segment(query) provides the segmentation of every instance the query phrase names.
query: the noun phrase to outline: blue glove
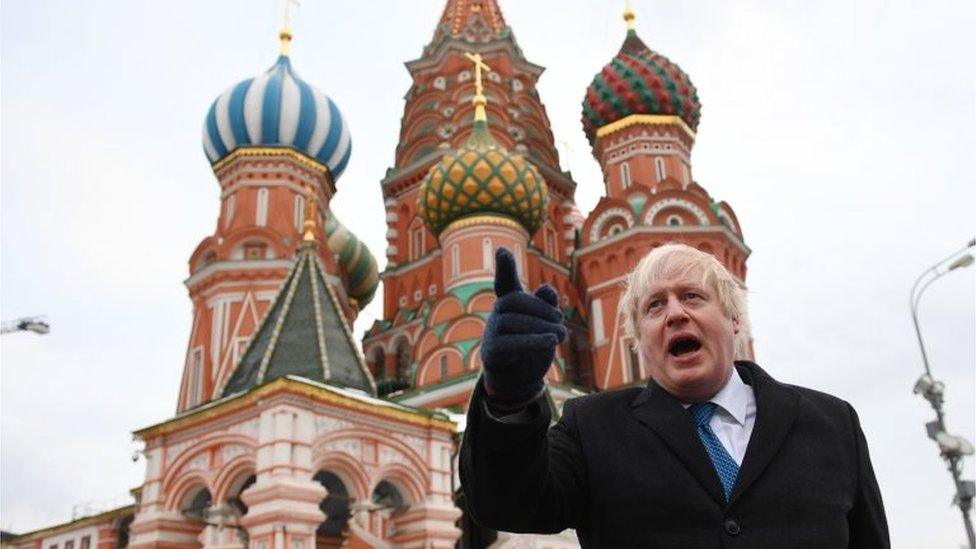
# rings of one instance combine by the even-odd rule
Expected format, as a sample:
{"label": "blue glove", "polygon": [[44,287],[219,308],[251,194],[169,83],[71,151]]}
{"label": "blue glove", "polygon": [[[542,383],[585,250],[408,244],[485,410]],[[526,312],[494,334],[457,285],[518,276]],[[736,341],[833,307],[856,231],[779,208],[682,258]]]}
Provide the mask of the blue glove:
{"label": "blue glove", "polygon": [[496,252],[496,268],[494,286],[497,299],[484,331],[481,351],[485,389],[492,403],[509,408],[517,408],[528,404],[544,390],[543,380],[554,359],[556,346],[566,338],[567,332],[563,324],[563,314],[558,308],[558,294],[550,285],[543,284],[532,294],[523,291],[517,272],[515,259],[509,250],[501,246]]}

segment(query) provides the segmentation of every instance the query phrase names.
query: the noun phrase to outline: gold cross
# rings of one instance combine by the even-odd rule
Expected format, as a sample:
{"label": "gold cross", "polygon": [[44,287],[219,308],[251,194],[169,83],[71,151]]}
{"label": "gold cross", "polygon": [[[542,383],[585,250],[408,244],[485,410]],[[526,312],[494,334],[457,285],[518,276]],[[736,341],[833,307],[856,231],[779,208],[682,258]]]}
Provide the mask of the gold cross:
{"label": "gold cross", "polygon": [[483,62],[483,59],[480,53],[471,54],[466,52],[465,56],[474,63],[475,69],[475,78],[476,94],[482,95],[483,93],[482,68],[487,72],[491,72],[491,68]]}
{"label": "gold cross", "polygon": [[283,55],[289,55],[289,48],[292,37],[291,24],[291,17],[290,8],[292,4],[296,5],[300,5],[299,0],[284,0],[284,6],[283,27],[279,34],[280,42],[280,53]]}
{"label": "gold cross", "polygon": [[626,7],[624,12],[623,17],[626,23],[628,30],[634,30],[635,26],[634,22],[635,14],[632,8],[630,0],[626,0]]}
{"label": "gold cross", "polygon": [[490,72],[491,68],[483,62],[482,56],[478,53],[472,54],[465,51],[465,57],[474,63],[475,71],[475,82],[476,92],[472,102],[475,107],[475,121],[486,121],[485,107],[487,100],[483,92],[482,70]]}

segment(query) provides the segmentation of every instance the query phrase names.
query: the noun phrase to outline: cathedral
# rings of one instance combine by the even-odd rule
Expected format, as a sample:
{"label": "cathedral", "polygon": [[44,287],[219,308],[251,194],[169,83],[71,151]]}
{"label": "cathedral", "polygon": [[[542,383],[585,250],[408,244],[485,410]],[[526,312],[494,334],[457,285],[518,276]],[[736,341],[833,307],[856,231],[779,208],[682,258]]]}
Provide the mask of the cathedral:
{"label": "cathedral", "polygon": [[[287,26],[280,32],[281,53],[270,69],[227,87],[212,103],[203,122],[203,147],[220,189],[216,228],[190,253],[186,285],[194,311],[175,416],[134,432],[144,446],[146,473],[142,485],[131,490],[136,503],[3,540],[13,549],[195,549],[311,549],[331,547],[575,547],[575,535],[533,536],[483,530],[467,517],[456,474],[456,459],[467,403],[480,374],[480,337],[495,298],[492,288],[495,249],[503,245],[513,252],[526,288],[548,283],[559,292],[570,336],[560,345],[547,375],[549,402],[557,415],[564,401],[582,394],[645,382],[648,375],[617,317],[624,277],[650,248],[675,240],[713,254],[745,285],[748,249],[732,206],[711,196],[693,177],[690,159],[702,108],[688,74],[640,40],[631,9],[624,12],[620,49],[582,89],[582,127],[603,174],[604,193],[593,210],[584,215],[574,201],[577,182],[561,167],[546,109],[536,87],[544,68],[526,59],[496,0],[448,0],[420,57],[405,64],[412,78],[405,100],[394,164],[380,183],[386,222],[385,266],[341,221],[330,205],[352,156],[352,138],[339,105],[300,73],[288,49],[293,36]],[[382,284],[382,314],[357,342],[351,328]],[[751,335],[743,332],[736,343],[738,357],[752,357]]]}

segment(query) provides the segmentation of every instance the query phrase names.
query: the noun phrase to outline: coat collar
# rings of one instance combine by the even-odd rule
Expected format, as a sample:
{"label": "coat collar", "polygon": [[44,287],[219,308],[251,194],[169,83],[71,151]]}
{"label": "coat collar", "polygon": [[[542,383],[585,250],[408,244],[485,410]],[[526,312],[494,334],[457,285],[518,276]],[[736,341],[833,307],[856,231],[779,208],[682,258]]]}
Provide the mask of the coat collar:
{"label": "coat collar", "polygon": [[[769,464],[786,438],[797,415],[798,396],[795,391],[773,379],[754,363],[738,360],[734,365],[745,383],[752,386],[756,400],[757,412],[756,421],[730,502],[734,502],[754,483]],[[699,438],[691,417],[678,400],[661,388],[651,380],[648,385],[631,403],[632,411],[640,422],[654,431],[671,449],[690,472],[717,503],[724,506],[726,502],[717,474]]]}

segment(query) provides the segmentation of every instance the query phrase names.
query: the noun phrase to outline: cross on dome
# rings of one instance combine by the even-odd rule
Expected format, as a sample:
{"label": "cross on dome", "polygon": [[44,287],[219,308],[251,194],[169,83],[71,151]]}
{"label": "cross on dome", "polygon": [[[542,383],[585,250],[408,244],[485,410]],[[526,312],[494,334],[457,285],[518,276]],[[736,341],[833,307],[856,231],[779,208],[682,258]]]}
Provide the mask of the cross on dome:
{"label": "cross on dome", "polygon": [[299,0],[284,0],[283,26],[279,34],[280,42],[280,54],[286,56],[290,54],[290,43],[293,37],[291,29],[291,17],[290,8],[292,4],[299,6],[300,4]]}
{"label": "cross on dome", "polygon": [[474,63],[475,73],[475,86],[476,92],[472,102],[475,107],[475,121],[487,121],[485,107],[487,103],[487,99],[483,92],[484,92],[482,76],[482,69],[489,73],[492,69],[483,62],[482,56],[478,53],[473,54],[465,52],[465,57]]}

